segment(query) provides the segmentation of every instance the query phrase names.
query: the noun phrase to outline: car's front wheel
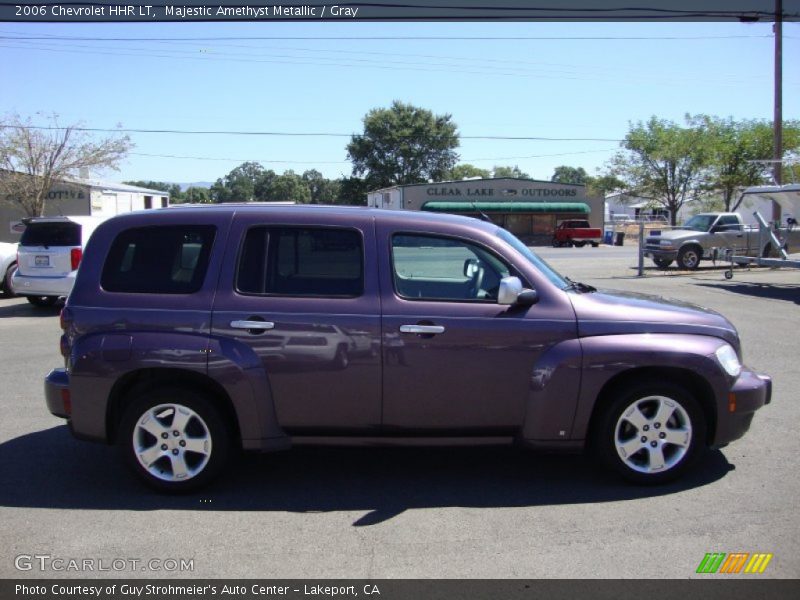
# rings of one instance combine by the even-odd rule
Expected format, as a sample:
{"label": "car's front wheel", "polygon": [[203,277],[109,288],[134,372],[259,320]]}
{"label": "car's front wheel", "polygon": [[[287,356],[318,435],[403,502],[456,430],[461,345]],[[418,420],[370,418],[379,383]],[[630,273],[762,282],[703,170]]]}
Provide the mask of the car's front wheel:
{"label": "car's front wheel", "polygon": [[132,399],[122,418],[117,441],[126,460],[136,473],[149,485],[162,491],[175,492],[185,492],[201,488],[219,475],[227,461],[231,450],[231,434],[219,411],[207,397],[193,391],[179,388],[169,388],[141,393]]}
{"label": "car's front wheel", "polygon": [[678,265],[683,269],[688,270],[692,270],[697,269],[702,257],[702,251],[699,247],[692,245],[686,246],[680,249],[677,258]]}
{"label": "car's front wheel", "polygon": [[676,479],[691,467],[706,446],[706,423],[702,409],[695,398],[684,388],[672,383],[631,385],[618,390],[615,396],[600,415],[593,433],[593,445],[598,457],[608,466],[630,481],[646,484],[658,484]]}
{"label": "car's front wheel", "polygon": [[668,268],[671,264],[672,263],[672,259],[660,258],[653,258],[653,261],[658,268],[664,269]]}

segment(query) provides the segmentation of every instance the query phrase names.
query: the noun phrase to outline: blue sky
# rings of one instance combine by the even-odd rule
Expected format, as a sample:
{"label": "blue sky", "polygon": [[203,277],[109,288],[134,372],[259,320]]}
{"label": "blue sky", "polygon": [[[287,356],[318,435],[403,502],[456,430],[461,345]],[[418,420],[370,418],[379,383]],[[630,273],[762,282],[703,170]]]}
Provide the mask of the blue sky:
{"label": "blue sky", "polygon": [[[462,136],[521,136],[622,139],[630,122],[656,116],[681,121],[685,113],[771,119],[773,103],[773,44],[771,24],[709,23],[361,23],[0,24],[0,113],[15,112],[45,125],[38,112],[59,114],[62,122],[101,128],[258,131],[348,134],[361,132],[364,113],[397,99],[452,116]],[[118,172],[99,173],[112,180],[214,181],[245,160],[256,160],[275,171],[317,169],[330,178],[351,174],[345,151],[348,137],[282,137],[157,134],[131,133],[136,147]],[[488,169],[495,165],[517,165],[536,179],[549,179],[556,165],[582,166],[592,174],[610,158],[618,144],[610,141],[524,141],[463,139],[459,151],[462,160]],[[784,119],[800,119],[800,23],[784,23]],[[164,41],[14,40],[18,36],[113,38],[168,38]],[[438,39],[355,39],[412,36]],[[296,37],[309,39],[244,39],[250,37]],[[326,40],[318,38],[339,36],[352,39]]]}

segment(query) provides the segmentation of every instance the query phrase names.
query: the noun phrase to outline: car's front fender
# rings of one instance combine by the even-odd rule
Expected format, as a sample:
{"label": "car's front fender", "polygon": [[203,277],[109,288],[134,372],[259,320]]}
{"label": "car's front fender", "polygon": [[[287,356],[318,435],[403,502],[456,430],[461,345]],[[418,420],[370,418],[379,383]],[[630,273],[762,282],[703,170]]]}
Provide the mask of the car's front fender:
{"label": "car's front fender", "polygon": [[718,414],[725,410],[727,393],[735,379],[726,374],[714,355],[715,351],[726,342],[718,337],[687,334],[643,334],[608,335],[581,338],[580,342],[583,350],[583,362],[580,393],[571,434],[571,439],[583,439],[587,437],[589,424],[601,391],[617,377],[639,373],[644,377],[652,377],[652,383],[674,382],[674,377],[682,372],[691,377],[693,381],[701,381],[712,397],[701,399],[712,412],[712,423],[716,422]]}

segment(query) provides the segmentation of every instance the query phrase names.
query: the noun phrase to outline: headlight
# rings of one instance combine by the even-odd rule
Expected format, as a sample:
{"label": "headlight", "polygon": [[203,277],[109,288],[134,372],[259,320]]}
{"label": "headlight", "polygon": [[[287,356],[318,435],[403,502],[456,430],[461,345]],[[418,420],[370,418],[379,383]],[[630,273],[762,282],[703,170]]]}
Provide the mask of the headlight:
{"label": "headlight", "polygon": [[727,373],[733,377],[737,377],[740,373],[742,367],[734,349],[730,345],[726,343],[716,350],[715,355],[720,364]]}

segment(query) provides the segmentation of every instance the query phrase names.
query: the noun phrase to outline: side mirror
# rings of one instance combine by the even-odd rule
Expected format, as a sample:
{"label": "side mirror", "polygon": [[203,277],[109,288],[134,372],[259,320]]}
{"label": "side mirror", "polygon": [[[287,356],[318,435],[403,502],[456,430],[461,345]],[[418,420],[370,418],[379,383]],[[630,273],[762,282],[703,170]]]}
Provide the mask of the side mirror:
{"label": "side mirror", "polygon": [[523,288],[519,277],[510,276],[502,279],[499,284],[498,297],[498,304],[510,306],[530,306],[534,304],[538,301],[538,295],[535,290]]}
{"label": "side mirror", "polygon": [[473,277],[479,268],[479,263],[478,259],[473,258],[464,260],[463,271],[463,275],[469,278]]}

